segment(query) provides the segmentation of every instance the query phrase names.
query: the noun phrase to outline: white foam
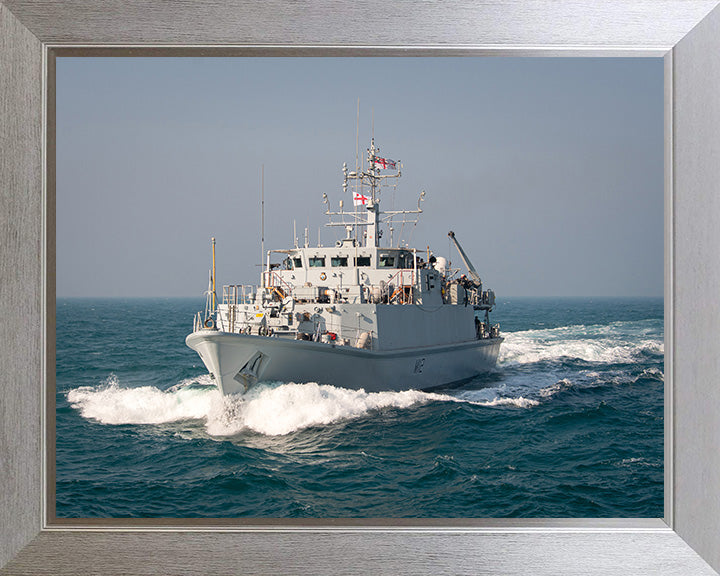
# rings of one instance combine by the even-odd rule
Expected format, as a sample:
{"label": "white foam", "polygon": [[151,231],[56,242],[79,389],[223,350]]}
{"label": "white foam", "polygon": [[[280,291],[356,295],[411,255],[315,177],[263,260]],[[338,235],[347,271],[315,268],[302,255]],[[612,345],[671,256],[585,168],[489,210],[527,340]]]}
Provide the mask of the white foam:
{"label": "white foam", "polygon": [[616,466],[621,467],[657,467],[658,464],[641,457],[633,457],[631,458],[627,458],[613,464]]}
{"label": "white foam", "polygon": [[637,378],[647,378],[659,380],[664,381],[664,375],[663,371],[659,369],[654,367],[650,367],[643,370],[642,374]]}
{"label": "white foam", "polygon": [[523,397],[523,395],[515,398],[511,397],[496,397],[492,400],[486,401],[475,401],[469,403],[476,405],[489,407],[500,406],[506,406],[510,405],[522,408],[530,408],[539,405],[538,401]]}
{"label": "white foam", "polygon": [[[505,384],[499,385],[501,386],[484,388],[473,390],[465,390],[457,392],[450,396],[443,397],[444,400],[459,402],[463,402],[477,406],[489,407],[506,406],[514,406],[520,408],[528,408],[539,405],[538,401],[530,399],[521,395],[510,395]],[[512,391],[515,394],[520,394],[523,387],[514,387]]]}
{"label": "white foam", "polygon": [[212,406],[222,398],[216,389],[194,387],[186,385],[171,391],[164,392],[157,388],[149,386],[130,388],[121,387],[116,377],[112,375],[103,385],[96,387],[82,387],[69,391],[67,397],[73,408],[78,409],[83,417],[95,420],[104,424],[157,424],[183,420],[201,419],[206,417]]}
{"label": "white foam", "polygon": [[532,330],[507,333],[499,357],[499,365],[518,365],[549,361],[557,361],[568,358],[598,363],[631,363],[637,361],[642,353],[663,354],[664,348],[661,334],[652,334],[649,328],[639,328],[634,324],[615,323],[609,326],[588,326],[580,325],[541,330]]}
{"label": "white foam", "polygon": [[368,393],[363,390],[352,390],[313,383],[305,384],[288,383],[280,385],[259,385],[243,396],[226,398],[222,413],[209,415],[207,430],[212,435],[234,435],[246,428],[267,435],[283,435],[305,428],[361,417],[372,411],[387,408],[405,408],[435,400],[445,400],[444,396],[413,391]]}
{"label": "white foam", "polygon": [[514,398],[502,397],[487,390],[484,398],[467,398],[413,391],[367,393],[363,390],[352,390],[325,385],[285,383],[265,384],[254,387],[246,395],[223,397],[207,377],[187,380],[165,391],[149,386],[130,388],[122,387],[114,376],[100,386],[76,388],[66,395],[73,408],[78,409],[83,417],[105,424],[160,424],[188,420],[202,420],[208,434],[212,436],[232,436],[247,430],[268,436],[283,435],[314,426],[321,426],[362,417],[374,411],[390,408],[404,409],[433,401],[464,402],[487,407],[514,405],[525,409],[539,403],[523,397]]}
{"label": "white foam", "polygon": [[540,389],[538,392],[539,395],[544,398],[549,398],[573,385],[571,381],[567,379],[563,379],[555,383]]}

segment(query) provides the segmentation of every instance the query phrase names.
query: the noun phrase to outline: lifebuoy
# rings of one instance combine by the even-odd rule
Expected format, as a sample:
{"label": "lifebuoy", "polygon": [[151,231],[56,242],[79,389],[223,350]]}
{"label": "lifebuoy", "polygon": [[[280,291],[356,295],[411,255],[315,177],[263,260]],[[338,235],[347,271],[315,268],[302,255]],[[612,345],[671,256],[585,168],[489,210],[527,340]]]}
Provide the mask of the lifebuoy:
{"label": "lifebuoy", "polygon": [[211,318],[207,318],[204,323],[204,327],[209,329],[213,329],[215,326],[214,320]]}
{"label": "lifebuoy", "polygon": [[325,281],[327,277],[325,272],[322,272],[320,276],[320,280]]}

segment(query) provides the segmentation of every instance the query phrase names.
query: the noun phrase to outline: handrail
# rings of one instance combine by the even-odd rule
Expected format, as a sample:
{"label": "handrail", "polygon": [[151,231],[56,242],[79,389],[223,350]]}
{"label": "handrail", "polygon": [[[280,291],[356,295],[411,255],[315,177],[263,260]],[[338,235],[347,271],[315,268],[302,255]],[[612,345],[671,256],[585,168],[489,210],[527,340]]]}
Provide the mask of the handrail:
{"label": "handrail", "polygon": [[[287,296],[292,293],[292,289],[293,287],[274,271],[270,270],[265,272],[268,276],[266,287],[271,288],[279,287],[281,288],[285,287],[284,291],[285,291]],[[276,286],[274,282],[275,280],[279,280],[279,286]]]}
{"label": "handrail", "polygon": [[[316,342],[320,342],[324,334],[329,333],[333,333],[349,340],[348,346],[356,348],[364,334],[368,335],[369,348],[372,349],[377,336],[374,330],[361,328],[342,324],[333,326],[329,330],[326,322],[324,331],[322,328],[323,324],[313,319],[313,330],[311,339]],[[225,326],[221,316],[219,314],[217,320],[218,323],[217,328],[222,331],[227,330],[232,333],[236,333],[235,329],[236,325],[237,319],[231,311],[235,305],[229,304],[228,317],[229,327]],[[203,319],[202,312],[198,312],[194,315],[193,326],[193,332],[210,329],[205,326]],[[297,329],[285,331],[288,333],[299,333]],[[274,333],[270,331],[264,335],[270,336]],[[225,296],[229,296],[229,289]]]}

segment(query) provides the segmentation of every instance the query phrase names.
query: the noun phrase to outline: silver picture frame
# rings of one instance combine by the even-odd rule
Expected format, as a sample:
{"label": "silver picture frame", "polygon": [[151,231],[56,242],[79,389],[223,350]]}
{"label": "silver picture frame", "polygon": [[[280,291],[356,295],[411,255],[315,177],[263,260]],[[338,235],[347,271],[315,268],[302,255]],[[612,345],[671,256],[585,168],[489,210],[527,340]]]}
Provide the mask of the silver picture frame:
{"label": "silver picture frame", "polygon": [[[720,263],[715,256],[720,240],[720,20],[719,0],[645,0],[608,2],[535,0],[461,0],[451,3],[312,1],[300,3],[205,0],[201,2],[73,0],[36,3],[32,0],[0,0],[0,359],[0,574],[208,574],[213,573],[386,574],[715,574],[720,567],[720,378],[720,341],[714,334],[720,323]],[[54,288],[54,145],[52,115],[54,57],[75,51],[79,54],[202,55],[406,55],[644,56],[665,58],[666,145],[665,192],[665,515],[664,519],[426,520],[345,520],[221,522],[109,521],[61,523],[55,519],[51,475],[53,417],[45,384],[54,362]]]}

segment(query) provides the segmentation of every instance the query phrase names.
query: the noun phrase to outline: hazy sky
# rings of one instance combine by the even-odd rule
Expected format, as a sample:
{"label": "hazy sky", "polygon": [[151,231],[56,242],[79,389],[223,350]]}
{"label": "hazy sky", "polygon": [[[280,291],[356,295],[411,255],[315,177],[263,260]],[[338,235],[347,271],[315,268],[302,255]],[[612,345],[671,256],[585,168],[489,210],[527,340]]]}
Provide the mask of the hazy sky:
{"label": "hazy sky", "polygon": [[[404,162],[394,207],[415,208],[418,194],[425,189],[424,215],[412,233],[411,244],[461,264],[445,235],[452,228],[486,284],[500,296],[661,296],[663,292],[663,59],[417,58],[57,58],[57,296],[202,296],[211,262],[210,237],[217,237],[217,284],[259,282],[261,165],[265,166],[265,249],[291,247],[295,219],[299,233],[309,223],[312,246],[317,243],[318,229],[327,219],[321,194],[328,193],[333,208],[351,196],[342,194],[342,162],[355,163],[357,102],[360,98],[360,148],[368,147],[372,129],[383,156]],[[339,229],[322,229],[322,244],[332,245]]]}

